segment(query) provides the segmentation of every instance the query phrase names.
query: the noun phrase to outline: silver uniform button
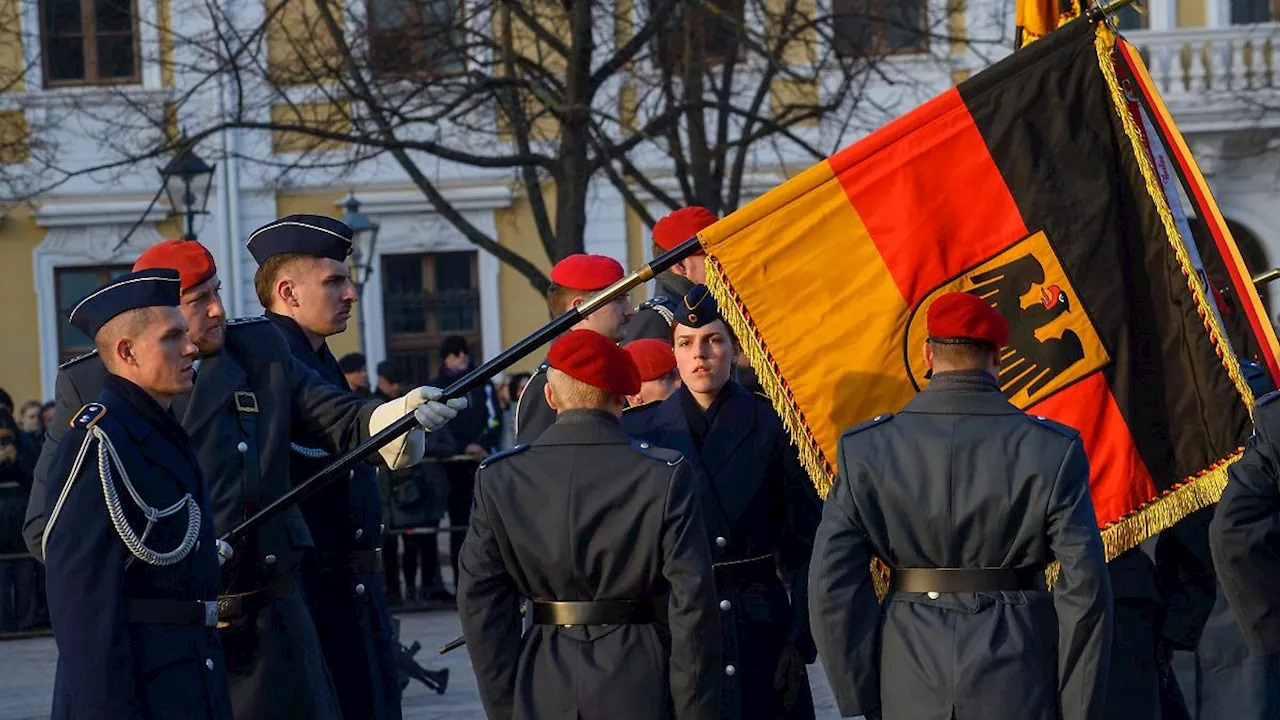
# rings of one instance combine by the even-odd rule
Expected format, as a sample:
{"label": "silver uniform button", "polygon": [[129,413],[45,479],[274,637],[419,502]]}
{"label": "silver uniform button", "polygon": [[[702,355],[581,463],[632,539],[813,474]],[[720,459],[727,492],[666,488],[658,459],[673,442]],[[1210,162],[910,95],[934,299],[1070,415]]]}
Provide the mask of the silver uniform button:
{"label": "silver uniform button", "polygon": [[638,446],[642,449],[647,449],[650,447],[649,443],[645,442],[641,442]]}
{"label": "silver uniform button", "polygon": [[364,533],[362,528],[357,528],[354,536],[356,540],[358,540],[362,538]]}
{"label": "silver uniform button", "polygon": [[246,442],[240,441],[236,447],[239,453],[243,454],[248,451],[248,446]]}
{"label": "silver uniform button", "polygon": [[365,593],[365,586],[362,584],[356,584],[355,589],[356,595],[361,596]]}
{"label": "silver uniform button", "polygon": [[277,561],[277,557],[273,554],[269,554],[265,556],[264,560],[266,564],[271,565],[275,564]]}
{"label": "silver uniform button", "polygon": [[719,604],[719,608],[723,611],[729,611],[732,606],[730,601],[726,599],[727,600],[721,600]]}
{"label": "silver uniform button", "polygon": [[205,666],[206,664],[207,669],[212,670],[214,669],[214,663],[212,659],[206,659]]}
{"label": "silver uniform button", "polygon": [[727,542],[726,538],[722,536],[715,537],[715,544],[719,547],[723,548],[727,546]]}
{"label": "silver uniform button", "polygon": [[726,665],[724,671],[726,676],[732,677],[736,674],[736,670],[735,666],[730,664],[731,665]]}
{"label": "silver uniform button", "polygon": [[931,591],[927,593],[927,597],[931,599],[937,599],[941,596],[937,591]]}
{"label": "silver uniform button", "polygon": [[354,479],[354,469],[353,469],[349,471],[349,479]]}

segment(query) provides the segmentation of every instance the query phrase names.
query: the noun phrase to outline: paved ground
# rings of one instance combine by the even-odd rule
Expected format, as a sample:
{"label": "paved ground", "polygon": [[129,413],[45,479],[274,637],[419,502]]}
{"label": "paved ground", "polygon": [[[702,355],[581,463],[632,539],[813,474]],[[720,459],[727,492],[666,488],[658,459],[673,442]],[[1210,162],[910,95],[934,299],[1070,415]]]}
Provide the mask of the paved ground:
{"label": "paved ground", "polygon": [[[436,648],[460,634],[456,613],[441,611],[401,614],[401,637],[406,645],[418,640],[423,647],[417,656],[421,663],[431,669],[448,668],[450,672],[447,690],[442,697],[419,683],[413,681],[405,692],[404,707],[406,720],[478,720],[484,717],[466,651],[462,649],[443,656],[436,655]],[[23,720],[48,718],[56,654],[53,640],[50,636],[25,639],[0,641],[0,720]],[[820,720],[838,719],[821,667],[815,665],[809,669]]]}

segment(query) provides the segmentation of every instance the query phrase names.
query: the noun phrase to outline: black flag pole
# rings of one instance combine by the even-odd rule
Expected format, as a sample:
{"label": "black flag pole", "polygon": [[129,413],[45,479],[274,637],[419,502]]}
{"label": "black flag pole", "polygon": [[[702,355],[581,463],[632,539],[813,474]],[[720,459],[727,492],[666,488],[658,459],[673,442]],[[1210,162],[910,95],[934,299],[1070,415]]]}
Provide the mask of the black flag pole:
{"label": "black flag pole", "polygon": [[[696,235],[604,289],[589,299],[559,316],[541,328],[458,380],[443,391],[444,400],[463,396],[566,331],[590,314],[695,253],[701,248]],[[338,478],[345,478],[348,469],[417,426],[414,414],[408,413],[362,443],[338,456],[320,471],[270,503],[239,525],[222,536],[221,540],[230,544],[242,539],[286,509],[306,500]]]}

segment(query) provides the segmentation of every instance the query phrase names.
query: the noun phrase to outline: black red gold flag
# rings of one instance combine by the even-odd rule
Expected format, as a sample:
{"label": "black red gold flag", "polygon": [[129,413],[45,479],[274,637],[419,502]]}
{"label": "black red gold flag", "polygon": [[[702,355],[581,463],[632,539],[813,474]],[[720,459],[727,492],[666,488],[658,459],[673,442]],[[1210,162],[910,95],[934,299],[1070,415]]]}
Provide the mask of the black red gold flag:
{"label": "black red gold flag", "polygon": [[1015,49],[1020,49],[1083,13],[1084,0],[1017,0],[1015,11]]}
{"label": "black red gold flag", "polygon": [[[1249,432],[1252,397],[1206,292],[1148,144],[1184,153],[1183,167],[1194,173],[1194,162],[1159,124],[1172,122],[1157,112],[1152,124],[1159,143],[1147,143],[1128,97],[1156,91],[1140,83],[1141,60],[1107,28],[1082,17],[799,175],[699,234],[709,256],[709,283],[798,446],[817,487],[825,493],[834,478],[837,440],[843,429],[901,407],[928,382],[922,360],[926,310],[934,297],[955,290],[975,292],[1003,313],[1013,329],[999,379],[1008,398],[1029,413],[1050,417],[1080,430],[1090,459],[1092,496],[1111,557],[1217,498]],[[1207,189],[1195,183],[1188,194],[1201,219],[1215,213]],[[1220,242],[1234,246],[1222,223]]]}

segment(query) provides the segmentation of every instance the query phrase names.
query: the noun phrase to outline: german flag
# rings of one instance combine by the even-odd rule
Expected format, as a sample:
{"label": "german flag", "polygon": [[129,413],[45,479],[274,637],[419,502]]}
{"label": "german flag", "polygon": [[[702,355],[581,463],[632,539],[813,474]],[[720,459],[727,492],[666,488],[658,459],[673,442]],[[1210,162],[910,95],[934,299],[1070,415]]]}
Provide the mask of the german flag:
{"label": "german flag", "polygon": [[1083,13],[1082,0],[1017,0],[1015,11],[1015,49],[1019,49],[1044,36],[1058,27]]}
{"label": "german flag", "polygon": [[1107,27],[1080,18],[806,171],[700,234],[709,258],[709,283],[789,430],[820,492],[830,488],[841,431],[885,411],[896,411],[927,383],[922,355],[927,307],[942,292],[971,291],[985,298],[1007,318],[1013,331],[999,377],[1006,395],[1018,406],[1081,430],[1091,463],[1093,500],[1112,557],[1216,499],[1250,430],[1251,395],[1200,281],[1117,75],[1117,38]]}

